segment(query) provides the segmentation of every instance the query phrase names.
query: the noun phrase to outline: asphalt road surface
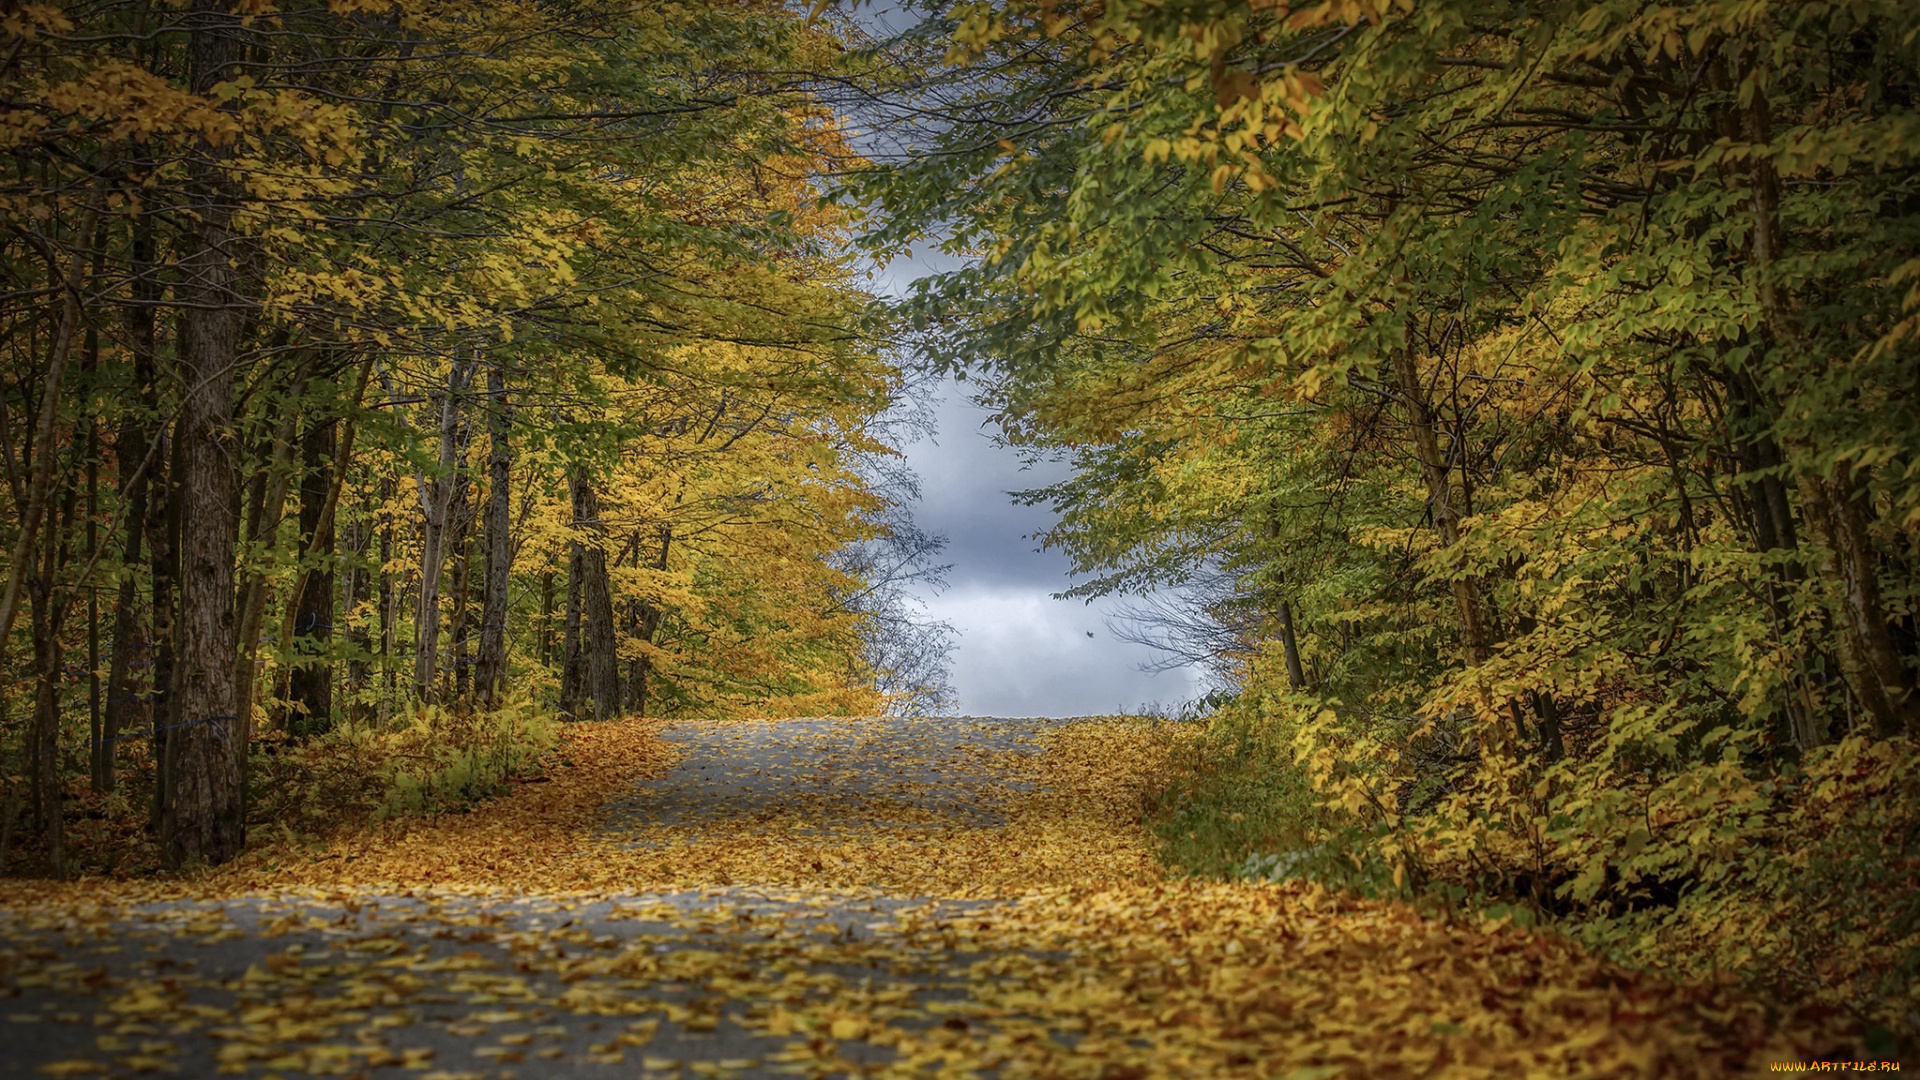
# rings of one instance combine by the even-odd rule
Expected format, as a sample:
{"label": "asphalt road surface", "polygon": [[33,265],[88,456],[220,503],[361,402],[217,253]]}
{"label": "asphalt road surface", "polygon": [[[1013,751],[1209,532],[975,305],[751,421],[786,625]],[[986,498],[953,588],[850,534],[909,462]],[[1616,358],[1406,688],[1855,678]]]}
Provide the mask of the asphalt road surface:
{"label": "asphalt road surface", "polygon": [[[942,925],[983,918],[991,904],[896,896],[846,898],[739,887],[590,899],[503,894],[320,892],[157,904],[122,911],[0,911],[0,1076],[356,1076],[423,1080],[917,1074],[919,1067],[857,1037],[874,1024],[960,1034],[968,1027],[965,985],[993,956],[940,946]],[[1023,785],[1006,767],[1007,753],[1033,753],[1048,722],[954,718],[931,722],[794,721],[669,729],[686,754],[674,769],[613,804],[603,828],[651,846],[798,818],[823,834],[938,823],[957,828],[997,828],[1004,799]]]}

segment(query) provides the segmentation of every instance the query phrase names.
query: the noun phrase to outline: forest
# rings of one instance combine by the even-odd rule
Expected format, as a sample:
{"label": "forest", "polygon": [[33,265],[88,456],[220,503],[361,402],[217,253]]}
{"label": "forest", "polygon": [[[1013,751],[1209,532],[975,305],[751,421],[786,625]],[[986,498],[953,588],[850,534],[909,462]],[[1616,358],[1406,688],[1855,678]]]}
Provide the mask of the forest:
{"label": "forest", "polygon": [[[1073,465],[1071,479],[1014,495],[1055,515],[1042,540],[1074,562],[1066,597],[1136,597],[1131,635],[1214,672],[1219,689],[1104,766],[1153,772],[1126,796],[1166,876],[1309,889],[1550,932],[1623,969],[1824,1009],[1884,1055],[1920,1034],[1920,8],[1899,0],[987,0],[879,5],[574,0],[49,0],[0,15],[0,574],[0,868],[56,879],[200,873],[344,815],[395,818],[469,807],[593,744],[605,722],[935,715],[950,706],[944,627],[915,618],[912,590],[938,581],[940,541],[915,528],[900,450],[929,379],[959,375],[1022,453]],[[958,265],[884,300],[868,272],[919,250]]]}
{"label": "forest", "polygon": [[934,234],[971,264],[923,284],[909,310],[927,359],[968,373],[1013,440],[1076,465],[1073,479],[1022,496],[1057,513],[1047,542],[1071,554],[1080,577],[1069,595],[1144,594],[1134,635],[1221,671],[1205,752],[1167,798],[1158,828],[1172,865],[1255,880],[1300,878],[1557,924],[1602,953],[1692,978],[1730,973],[1793,998],[1812,996],[1912,1031],[1920,1014],[1920,377],[1920,9],[1894,2],[1263,0],[958,3],[929,57],[919,151],[852,178],[851,196],[887,212],[868,240],[892,251]]}
{"label": "forest", "polygon": [[25,7],[7,18],[5,341],[6,580],[0,610],[9,819],[43,836],[58,873],[66,788],[74,782],[147,805],[168,865],[225,862],[243,847],[250,786],[272,785],[272,755],[327,736],[382,738],[447,721],[451,734],[418,733],[427,753],[488,751],[466,771],[503,767],[551,716],[866,713],[939,698],[939,657],[888,602],[934,550],[899,513],[908,497],[889,442],[889,410],[907,377],[885,355],[885,326],[845,255],[850,216],[819,202],[818,185],[848,156],[841,124],[800,71],[831,72],[840,42],[778,6],[633,10],[611,5],[310,5],[273,9],[139,3]]}

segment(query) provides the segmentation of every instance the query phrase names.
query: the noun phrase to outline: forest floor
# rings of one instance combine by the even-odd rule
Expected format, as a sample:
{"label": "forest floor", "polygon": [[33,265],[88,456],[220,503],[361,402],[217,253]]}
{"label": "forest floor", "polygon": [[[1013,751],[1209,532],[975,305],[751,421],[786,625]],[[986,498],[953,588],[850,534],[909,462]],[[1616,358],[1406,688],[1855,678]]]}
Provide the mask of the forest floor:
{"label": "forest floor", "polygon": [[1722,1076],[1767,1072],[1769,1062],[1833,1056],[1838,1034],[1724,988],[1670,985],[1593,959],[1563,938],[1502,924],[1444,920],[1307,885],[1227,885],[1167,879],[1140,822],[1181,730],[1137,721],[949,718],[662,724],[644,721],[575,725],[549,773],[467,813],[354,825],[328,837],[261,841],[233,865],[179,879],[0,882],[0,1075],[348,1075],[436,1080],[559,1077],[984,1076],[1144,1080],[1149,1077]]}

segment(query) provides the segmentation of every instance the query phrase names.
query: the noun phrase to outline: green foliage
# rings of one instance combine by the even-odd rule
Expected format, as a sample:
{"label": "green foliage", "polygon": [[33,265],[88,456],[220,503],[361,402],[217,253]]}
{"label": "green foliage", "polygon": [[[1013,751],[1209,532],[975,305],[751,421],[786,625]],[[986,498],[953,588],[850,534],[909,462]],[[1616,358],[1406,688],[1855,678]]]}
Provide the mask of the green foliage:
{"label": "green foliage", "polygon": [[1172,783],[1156,793],[1147,818],[1160,844],[1161,859],[1183,872],[1205,877],[1233,873],[1270,852],[1304,850],[1318,841],[1323,817],[1313,791],[1291,764],[1291,739],[1273,728],[1273,721],[1250,702],[1237,702],[1213,712],[1203,737],[1178,743],[1170,769]]}
{"label": "green foliage", "polygon": [[550,710],[520,693],[492,711],[458,710],[428,704],[411,711],[398,723],[383,727],[376,722],[344,722],[322,736],[296,741],[274,732],[266,737],[252,769],[254,817],[301,833],[324,835],[343,824],[402,815],[457,811],[504,792],[510,781],[539,774],[543,757],[557,745],[557,729]]}
{"label": "green foliage", "polygon": [[[810,72],[840,71],[845,23],[820,22],[781,4],[295,0],[271,7],[42,4],[0,24],[1,219],[0,382],[0,771],[34,774],[23,823],[59,850],[62,778],[88,768],[95,791],[110,789],[136,728],[193,748],[224,717],[243,733],[238,763],[192,750],[185,771],[152,770],[156,830],[179,782],[211,770],[221,821],[168,835],[218,834],[221,858],[237,850],[247,752],[286,758],[275,730],[314,736],[340,723],[378,775],[394,721],[429,703],[490,708],[505,684],[569,713],[870,713],[885,708],[871,571],[841,557],[850,546],[887,544],[892,503],[862,465],[893,453],[875,433],[902,380],[880,345],[891,325],[860,285],[843,212],[819,204],[818,185],[852,151]],[[498,783],[496,752],[460,749],[395,778],[394,808],[447,804]],[[224,277],[207,303],[187,266],[213,250]],[[180,513],[202,482],[236,490],[214,513]],[[232,682],[170,675],[190,651],[194,671],[232,671]],[[332,778],[354,806],[374,778]],[[181,420],[189,400],[220,418],[206,427]],[[222,584],[182,590],[183,571],[199,568]],[[217,380],[187,368],[203,341]],[[78,694],[72,674],[83,655],[93,687]]]}
{"label": "green foliage", "polygon": [[390,778],[375,816],[381,817],[461,808],[504,791],[508,780],[535,774],[543,756],[555,746],[554,722],[549,712],[524,699],[490,712],[449,712],[430,705],[417,712],[411,724],[392,739]]}
{"label": "green foliage", "polygon": [[[945,92],[968,108],[927,157],[871,170],[851,192],[887,212],[871,238],[884,251],[939,228],[976,261],[925,288],[912,306],[936,362],[975,366],[1011,437],[1076,462],[1076,478],[1027,496],[1060,514],[1048,541],[1073,556],[1085,594],[1168,587],[1193,589],[1261,722],[1211,740],[1165,836],[1171,861],[1219,872],[1302,873],[1449,903],[1555,920],[1612,954],[1689,976],[1710,969],[1834,1002],[1897,1028],[1920,1019],[1910,990],[1884,991],[1912,966],[1912,920],[1865,927],[1852,907],[1900,910],[1920,886],[1905,838],[1920,821],[1904,791],[1920,723],[1920,402],[1913,390],[1920,308],[1920,8],[1892,2],[1327,2],[1279,7],[1201,0],[1178,3],[968,5],[950,21]],[[1277,792],[1271,846],[1229,827],[1256,790]],[[1797,874],[1827,875],[1849,900],[1813,910],[1785,884]],[[1830,805],[1816,776],[1845,776],[1868,801]],[[1847,832],[1819,870],[1799,861],[1814,835]],[[1320,821],[1287,809],[1302,784],[1314,790]],[[1820,946],[1851,933],[1857,957]]]}

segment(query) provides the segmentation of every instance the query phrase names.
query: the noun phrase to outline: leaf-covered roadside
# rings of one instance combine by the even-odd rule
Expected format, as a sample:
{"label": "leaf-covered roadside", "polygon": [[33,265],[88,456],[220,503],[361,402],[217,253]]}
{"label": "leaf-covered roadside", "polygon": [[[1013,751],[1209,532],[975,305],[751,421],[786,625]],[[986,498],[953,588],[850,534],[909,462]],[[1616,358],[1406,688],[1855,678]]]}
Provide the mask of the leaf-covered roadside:
{"label": "leaf-covered roadside", "polygon": [[[735,835],[618,833],[599,830],[608,800],[674,764],[655,721],[573,725],[560,749],[571,764],[467,813],[387,821],[329,836],[323,847],[273,844],[217,870],[174,881],[7,884],[7,991],[54,986],[65,1010],[110,1039],[71,1071],[138,1057],[144,1044],[209,1039],[234,1072],[366,1072],[402,1066],[485,1077],[522,1060],[638,1064],[646,1075],[687,1075],[705,1036],[778,1039],[710,1075],[860,1072],[883,1076],[1133,1077],[1526,1075],[1719,1077],[1766,1061],[1850,1050],[1826,1011],[1779,1014],[1760,1001],[1707,983],[1680,987],[1593,958],[1567,939],[1495,922],[1424,918],[1412,908],[1308,884],[1209,884],[1168,879],[1156,868],[1140,815],[1190,729],[1113,720],[1076,723],[1036,735],[1042,751],[998,762],[1037,787],[1007,786],[998,827],[925,820],[818,835],[762,820]],[[295,942],[224,980],[185,970],[142,982],[74,961],[86,940],[140,940],[142,920],[153,931],[218,948],[278,934]],[[717,755],[696,764],[711,771],[752,770],[754,761]],[[904,767],[895,742],[873,737],[864,751]],[[231,994],[244,1008],[208,1011],[206,994]],[[331,951],[302,942],[333,926]]]}

